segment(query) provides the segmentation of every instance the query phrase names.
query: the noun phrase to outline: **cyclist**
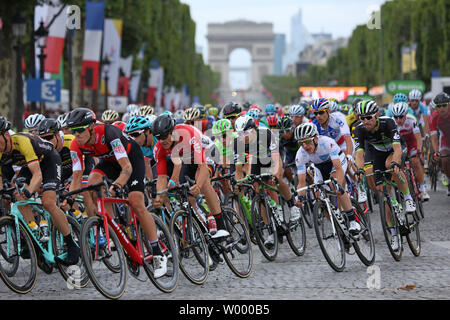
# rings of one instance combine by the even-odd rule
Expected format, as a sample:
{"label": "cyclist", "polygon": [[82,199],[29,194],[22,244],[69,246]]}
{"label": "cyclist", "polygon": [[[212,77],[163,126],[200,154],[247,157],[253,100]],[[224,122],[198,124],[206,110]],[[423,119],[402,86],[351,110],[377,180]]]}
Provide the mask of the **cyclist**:
{"label": "cyclist", "polygon": [[[272,104],[267,104],[265,108],[265,116],[260,119],[260,123],[264,124],[266,127],[270,128],[270,126],[267,119],[269,116],[276,115],[277,108]],[[276,127],[276,122],[275,125]]]}
{"label": "cyclist", "polygon": [[[367,140],[368,152],[370,152],[374,170],[382,170],[391,169],[393,172],[393,179],[403,194],[406,201],[406,212],[414,212],[416,207],[409,190],[406,178],[401,168],[402,150],[400,138],[395,121],[391,118],[378,116],[378,107],[374,100],[365,100],[357,104],[357,112],[362,123],[355,128],[355,144],[356,148],[355,155],[355,163],[358,169],[358,179],[360,178],[360,174],[364,172],[364,156],[366,151],[364,147]],[[397,230],[393,227],[393,223],[391,213],[387,212],[387,219],[388,223],[391,227],[390,229],[393,236],[391,245],[394,250],[398,250],[398,243]],[[382,191],[382,180],[380,175],[376,174],[375,181],[378,191]],[[399,174],[403,177],[399,180]]]}
{"label": "cyclist", "polygon": [[[300,216],[299,210],[296,206],[288,184],[283,179],[283,175],[284,171],[276,139],[269,129],[262,127],[257,127],[255,120],[251,117],[247,115],[238,118],[236,122],[236,130],[239,136],[234,141],[233,147],[234,151],[234,160],[236,169],[235,174],[235,179],[238,180],[244,178],[243,166],[248,162],[251,174],[259,175],[263,173],[270,173],[278,179],[278,188],[280,193],[286,201],[290,209],[290,221],[296,221]],[[278,196],[272,192],[268,192],[270,196],[277,204],[277,213],[282,221],[283,219],[283,210],[279,204]],[[266,241],[265,245],[269,246],[273,244],[273,235],[270,235]],[[268,224],[267,216],[263,215],[263,220]]]}
{"label": "cyclist", "polygon": [[[175,120],[169,115],[160,115],[155,120],[152,126],[152,133],[158,140],[154,148],[154,156],[156,164],[158,178],[157,183],[157,192],[186,181],[186,176],[195,181],[195,184],[189,189],[195,198],[200,194],[203,194],[214,218],[217,232],[212,231],[214,224],[209,225],[211,233],[213,238],[219,238],[228,236],[230,234],[226,230],[222,215],[222,211],[219,199],[217,194],[210,183],[210,174],[206,160],[206,148],[210,146],[210,139],[205,139],[205,136],[196,127],[184,124],[175,125]],[[166,196],[162,194],[158,194],[153,204],[155,208],[159,208],[166,200]],[[196,201],[191,198],[191,202]]]}
{"label": "cyclist", "polygon": [[[435,152],[433,156],[436,160],[440,160],[443,173],[444,173],[448,181],[450,177],[450,157],[449,159],[450,151],[450,97],[446,92],[441,92],[433,99],[436,109],[431,115],[429,121],[430,133],[432,145]],[[450,185],[448,185],[447,195],[450,196]],[[439,138],[437,137],[439,132]],[[442,156],[448,156],[446,157],[440,157]]]}
{"label": "cyclist", "polygon": [[310,121],[309,120],[305,115],[308,108],[308,105],[304,102],[302,102],[302,103],[298,105],[294,105],[290,106],[289,110],[289,114],[291,117],[293,121],[294,126],[296,127],[301,124],[303,123],[307,123]]}
{"label": "cyclist", "polygon": [[[302,188],[306,186],[306,172],[308,163],[313,163],[315,168],[314,173],[314,183],[322,182],[331,176],[336,179],[339,185],[339,192],[337,189],[338,198],[343,211],[347,215],[349,222],[349,231],[352,235],[356,235],[361,231],[361,227],[356,219],[349,195],[345,190],[345,173],[347,169],[347,158],[334,139],[329,137],[320,135],[316,125],[312,123],[306,123],[295,128],[294,134],[295,138],[301,146],[297,152],[296,157],[296,162],[298,178],[298,184],[297,189]],[[307,191],[303,191],[298,194],[298,199],[297,206],[301,207]]]}
{"label": "cyclist", "polygon": [[[73,240],[68,222],[64,213],[57,205],[57,200],[56,189],[60,183],[61,161],[60,157],[51,143],[42,139],[37,136],[26,133],[19,133],[10,135],[9,130],[11,126],[9,122],[6,118],[0,118],[0,155],[1,163],[8,165],[22,166],[17,178],[25,177],[25,185],[17,197],[17,201],[29,199],[42,187],[42,203],[45,209],[50,213],[53,223],[62,235],[67,246],[67,257],[64,259],[56,258],[59,263],[67,266],[77,264],[79,260],[80,250]],[[32,212],[30,206],[21,206],[20,209],[25,219],[31,228],[35,228],[36,223]],[[0,188],[4,185],[0,182]]]}
{"label": "cyclist", "polygon": [[284,175],[288,180],[289,182],[294,183],[293,173],[288,165],[294,163],[296,154],[300,146],[294,136],[294,130],[295,128],[293,120],[288,116],[283,116],[282,118],[278,119],[277,124],[278,131],[280,135],[279,139],[280,151],[281,156],[283,160],[284,170]]}
{"label": "cyclist", "polygon": [[397,129],[408,150],[408,154],[411,158],[412,166],[414,170],[416,179],[419,185],[419,190],[422,194],[422,199],[427,202],[430,198],[427,192],[424,183],[424,168],[420,161],[422,161],[417,157],[423,154],[422,147],[422,139],[419,128],[417,124],[416,118],[408,113],[408,106],[406,102],[401,102],[394,105],[391,111],[394,119],[397,125]]}
{"label": "cyclist", "polygon": [[129,104],[126,108],[126,113],[124,113],[122,117],[122,121],[126,123],[131,117],[131,116],[136,115],[140,108],[138,105],[134,104]]}
{"label": "cyclist", "polygon": [[138,109],[137,114],[140,115],[147,116],[154,115],[154,108],[152,106],[148,105],[143,105],[145,106],[142,106]]}
{"label": "cyclist", "polygon": [[427,106],[421,102],[422,94],[418,89],[414,89],[409,92],[409,99],[410,113],[411,110],[416,119],[418,124],[421,131],[422,136],[429,136],[429,114]]}
{"label": "cyclist", "polygon": [[224,106],[223,109],[223,115],[225,119],[229,119],[230,120],[234,130],[235,127],[235,122],[236,120],[239,116],[242,111],[242,109],[237,103],[233,102],[230,102]]}
{"label": "cyclist", "polygon": [[27,117],[24,122],[25,128],[28,129],[29,132],[35,135],[39,134],[38,133],[38,127],[41,121],[45,119],[45,116],[41,114],[34,114]]}
{"label": "cyclist", "polygon": [[59,115],[57,118],[57,120],[60,125],[60,127],[63,133],[66,134],[71,134],[70,128],[67,127],[67,123],[66,122],[68,115],[68,113],[66,113]]}
{"label": "cyclist", "polygon": [[101,116],[102,122],[103,122],[107,124],[111,124],[119,120],[119,116],[118,112],[114,110],[108,109],[109,110],[105,110],[102,114],[102,118]]}
{"label": "cyclist", "polygon": [[[120,129],[112,125],[96,123],[89,109],[85,108],[77,108],[70,112],[67,122],[75,137],[71,145],[71,152],[73,167],[73,179],[70,187],[71,191],[81,186],[82,166],[82,155],[89,155],[97,157],[101,160],[91,172],[88,179],[88,184],[94,184],[102,181],[104,175],[115,180],[109,191],[114,197],[117,189],[122,189],[126,184],[129,189],[128,199],[130,206],[136,215],[151,245],[154,257],[153,261],[155,278],[163,276],[167,271],[167,257],[163,255],[159,246],[155,223],[145,206],[144,193],[145,164],[143,155],[139,144],[125,135]],[[84,200],[88,215],[93,216],[95,212],[94,194],[86,193]]]}

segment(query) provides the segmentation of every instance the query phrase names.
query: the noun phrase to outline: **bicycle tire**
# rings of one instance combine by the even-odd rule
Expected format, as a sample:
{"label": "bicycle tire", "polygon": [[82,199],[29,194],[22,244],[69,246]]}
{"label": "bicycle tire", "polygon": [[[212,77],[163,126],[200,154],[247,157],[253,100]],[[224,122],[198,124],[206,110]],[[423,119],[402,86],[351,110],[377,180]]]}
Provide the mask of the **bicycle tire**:
{"label": "bicycle tire", "polygon": [[307,225],[311,230],[313,227],[313,221],[311,209],[310,207],[309,200],[305,200],[309,202],[308,203],[304,203],[304,204],[300,209],[302,216]]}
{"label": "bicycle tire", "polygon": [[[110,252],[109,253],[106,244],[99,244],[101,240],[98,235],[100,229],[105,234],[103,219],[99,216],[93,216],[84,221],[81,231],[81,252],[82,259],[91,280],[97,290],[104,296],[109,299],[119,299],[125,291],[128,278],[127,270],[127,265],[123,250],[119,240],[112,228],[108,225],[109,231]],[[113,256],[113,252],[117,254],[117,264],[120,270],[111,270],[103,260],[110,260]],[[97,254],[102,254],[102,256],[97,256]],[[109,284],[110,281],[115,283]]]}
{"label": "bicycle tire", "polygon": [[[394,213],[390,199],[386,197],[384,191],[379,191],[377,197],[378,195],[378,201],[380,214],[380,218],[383,232],[386,243],[387,243],[388,249],[395,261],[400,261],[402,256],[403,251],[403,247],[402,238],[399,228],[397,220]],[[394,226],[397,230],[397,235],[399,242],[399,248],[397,252],[392,249],[391,244],[391,240],[392,236],[387,223],[385,204],[387,204],[391,212],[394,223]]]}
{"label": "bicycle tire", "polygon": [[[193,218],[191,219],[193,227],[188,237],[186,235],[187,230],[186,226],[189,213],[183,210],[176,211],[170,220],[170,231],[174,238],[179,258],[179,265],[180,269],[187,279],[194,284],[199,285],[203,284],[207,280],[209,273],[209,258],[208,245],[201,229],[197,222]],[[187,238],[189,238],[189,243],[187,242]],[[192,261],[194,263],[188,263]]]}
{"label": "bicycle tire", "polygon": [[417,209],[416,207],[416,212],[411,213],[407,213],[405,216],[405,222],[410,232],[406,235],[406,239],[409,247],[412,253],[416,257],[420,255],[421,251],[421,240],[418,215]]}
{"label": "bicycle tire", "polygon": [[[258,194],[252,202],[251,216],[258,247],[266,259],[270,261],[274,261],[277,255],[278,251],[278,234],[273,217],[271,210],[266,210],[270,208],[268,207]],[[264,244],[267,239],[268,235],[273,235],[273,243],[272,250]],[[260,208],[264,207],[265,209],[268,221],[268,225],[265,225],[261,215]],[[263,234],[267,231],[267,235]]]}
{"label": "bicycle tire", "polygon": [[[300,256],[304,255],[306,247],[306,234],[305,227],[303,221],[302,214],[296,221],[287,220],[285,218],[286,224],[288,228],[288,232],[286,233],[286,237],[289,245],[291,249],[295,255]],[[285,212],[290,210],[289,206],[288,206],[286,201],[280,196],[280,203],[282,203],[282,207]]]}
{"label": "bicycle tire", "polygon": [[241,278],[247,278],[251,273],[253,269],[253,251],[249,234],[249,232],[241,218],[233,208],[229,207],[222,207],[223,220],[226,228],[230,235],[226,240],[226,244],[222,252],[224,259],[228,266],[235,275]]}
{"label": "bicycle tire", "polygon": [[[155,286],[156,288],[165,293],[173,292],[177,288],[179,277],[179,262],[177,248],[169,230],[161,219],[154,214],[150,213],[154,219],[155,225],[157,231],[159,244],[163,253],[167,259],[167,273],[163,276],[159,278],[155,278],[152,264],[144,262],[143,266],[150,280]],[[142,248],[144,257],[149,255],[153,255],[151,246],[141,226],[138,227],[141,237],[140,237],[143,244]]]}
{"label": "bicycle tire", "polygon": [[[90,280],[89,276],[83,263],[80,257],[78,264],[73,266],[65,266],[60,263],[56,263],[58,269],[65,281],[70,285],[76,288],[82,288],[87,286]],[[53,223],[52,227],[52,231],[51,235],[53,251],[55,257],[61,255],[65,251],[63,237],[61,233],[57,229]],[[69,226],[71,230],[72,237],[75,243],[79,246],[81,231],[81,227],[74,217],[66,215]]]}
{"label": "bicycle tire", "polygon": [[[337,222],[334,220],[334,224],[336,232],[334,235],[332,233],[326,236],[324,232],[326,221],[331,222],[330,218],[335,219],[328,210],[326,203],[320,200],[315,203],[314,207],[313,216],[314,227],[317,239],[322,252],[326,260],[332,269],[338,272],[342,272],[344,270],[346,262],[345,251],[344,243],[342,237],[342,233],[338,229]],[[324,240],[333,239],[336,244],[333,245],[336,247],[337,255],[331,255],[324,241]],[[328,215],[328,219],[323,213],[325,209],[325,213]],[[336,261],[332,258],[335,256],[336,257]],[[330,247],[334,243],[330,242]],[[330,231],[332,232],[332,226]]]}
{"label": "bicycle tire", "polygon": [[[408,188],[409,186],[410,193],[415,203],[416,207],[417,217],[420,218],[421,216],[422,220],[424,218],[423,207],[423,203],[420,199],[419,201],[418,195],[414,186],[413,181],[414,175],[413,171],[407,170],[406,169],[407,172],[406,177],[407,175]],[[417,180],[416,182],[416,188],[417,186]]]}
{"label": "bicycle tire", "polygon": [[[359,204],[355,199],[351,199],[352,205],[356,212],[356,216],[361,227],[360,235],[358,240],[353,243],[354,248],[356,253],[363,264],[367,266],[371,266],[375,261],[375,243],[372,232],[370,222],[370,218],[368,212],[364,213]],[[367,250],[363,250],[366,246],[370,252],[366,253]]]}
{"label": "bicycle tire", "polygon": [[1,250],[0,259],[0,275],[5,285],[18,294],[25,294],[31,291],[35,287],[37,276],[37,257],[31,237],[23,225],[19,223],[18,227],[20,234],[20,254],[17,254],[18,248],[15,219],[11,216],[5,216],[0,218],[0,246]]}

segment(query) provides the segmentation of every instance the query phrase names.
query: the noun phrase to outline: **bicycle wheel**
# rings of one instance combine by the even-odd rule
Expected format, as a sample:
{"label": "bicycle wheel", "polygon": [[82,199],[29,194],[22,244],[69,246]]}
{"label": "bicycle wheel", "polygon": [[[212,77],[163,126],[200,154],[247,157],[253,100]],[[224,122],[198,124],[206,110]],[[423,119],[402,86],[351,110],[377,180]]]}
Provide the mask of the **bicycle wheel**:
{"label": "bicycle wheel", "polygon": [[[89,218],[85,221],[81,230],[81,252],[82,259],[91,280],[95,287],[101,294],[110,299],[117,299],[122,296],[126,288],[128,274],[126,261],[122,247],[116,234],[109,225],[109,248],[108,250],[105,234],[103,219],[97,215]],[[107,265],[112,265],[117,268],[112,269]]]}
{"label": "bicycle wheel", "polygon": [[311,229],[313,228],[312,215],[311,209],[310,207],[309,200],[305,200],[309,203],[304,203],[304,204],[300,209],[302,216],[308,227]]}
{"label": "bicycle wheel", "polygon": [[[406,171],[406,175],[411,196],[412,197],[414,201],[416,206],[417,218],[422,219],[424,218],[423,208],[423,204],[422,200],[419,200],[417,192],[412,179],[414,179],[414,173],[413,171],[405,170]],[[416,185],[417,187],[417,182]]]}
{"label": "bicycle wheel", "polygon": [[[392,256],[396,261],[400,261],[402,256],[403,251],[402,238],[400,232],[398,223],[394,216],[393,212],[394,212],[391,201],[390,197],[387,197],[384,192],[379,192],[377,196],[378,196],[378,201],[380,212],[381,223],[384,236],[386,242],[389,250]],[[395,228],[397,232],[397,236],[394,236],[398,238],[399,247],[397,251],[392,248],[392,238],[394,237],[391,232],[391,228]],[[392,213],[392,218],[393,222],[388,225],[386,214],[386,208]]]}
{"label": "bicycle wheel", "polygon": [[[270,261],[274,261],[277,255],[278,249],[278,235],[276,226],[273,217],[271,210],[261,198],[259,195],[253,199],[252,204],[252,208],[251,213],[253,228],[256,238],[258,246],[260,250],[266,259]],[[261,215],[263,210],[265,210],[268,221],[268,224],[265,224]]]}
{"label": "bicycle wheel", "polygon": [[320,200],[315,202],[313,217],[314,227],[317,239],[322,252],[326,260],[332,269],[338,272],[344,271],[346,261],[345,254],[345,249],[342,237],[342,233],[338,231],[338,225],[328,210],[326,203]]}
{"label": "bicycle wheel", "polygon": [[[179,274],[179,262],[177,248],[171,234],[161,219],[152,213],[151,214],[155,222],[155,224],[160,248],[162,252],[167,259],[167,272],[164,276],[157,278],[154,277],[154,271],[153,264],[151,263],[144,262],[144,269],[152,283],[162,292],[169,293],[175,290],[178,284]],[[146,236],[140,224],[138,228],[143,247],[142,245],[144,260],[150,256],[153,256],[153,251],[149,241]]]}
{"label": "bicycle wheel", "polygon": [[356,212],[356,217],[361,227],[361,231],[358,238],[353,244],[356,253],[365,266],[369,266],[373,264],[375,260],[375,243],[371,229],[370,220],[368,212],[364,213],[364,212],[358,203],[355,199],[351,199],[352,205]]}
{"label": "bicycle wheel", "polygon": [[439,166],[437,162],[433,160],[431,162],[431,177],[430,175],[431,183],[431,189],[434,191],[436,191],[437,186],[437,182]]}
{"label": "bicycle wheel", "polygon": [[193,217],[192,219],[191,217],[192,227],[189,231],[188,226],[188,217],[189,213],[183,210],[179,210],[172,216],[170,224],[170,230],[177,248],[179,256],[179,266],[182,272],[190,282],[199,285],[203,284],[209,276],[209,258],[208,247],[204,236],[200,227]]}
{"label": "bicycle wheel", "polygon": [[[286,235],[289,245],[292,250],[297,256],[301,256],[304,254],[306,246],[306,234],[302,216],[300,215],[298,219],[294,221],[290,221],[289,217],[286,223],[287,227],[288,227],[288,231]],[[284,212],[288,212],[291,210],[285,200],[280,198],[282,204]]]}
{"label": "bicycle wheel", "polygon": [[414,256],[419,256],[421,252],[421,240],[419,226],[419,222],[417,210],[416,211],[416,212],[406,214],[405,217],[405,222],[410,232],[406,235],[406,238],[410,249]]}
{"label": "bicycle wheel", "polygon": [[253,268],[253,252],[249,233],[244,223],[241,218],[236,212],[235,210],[230,207],[222,207],[222,214],[225,226],[227,230],[230,234],[227,238],[222,254],[227,264],[234,274],[241,278],[245,278],[250,275]]}
{"label": "bicycle wheel", "polygon": [[[10,216],[5,216],[0,218],[0,275],[5,284],[13,291],[20,294],[25,294],[31,291],[35,286],[37,275],[37,256],[30,236],[24,227],[20,224],[16,226],[14,217]],[[19,232],[20,246],[19,245],[17,232]]]}
{"label": "bicycle wheel", "polygon": [[[89,276],[83,263],[81,258],[77,265],[69,266],[65,266],[59,263],[56,263],[59,270],[65,281],[72,286],[76,288],[82,288],[86,286],[89,282]],[[67,254],[66,252],[67,248],[63,240],[63,236],[57,229],[54,224],[52,227],[52,235],[51,233],[53,252],[56,258],[57,255],[63,260]],[[81,227],[74,217],[66,215],[73,240],[79,246],[81,230]]]}

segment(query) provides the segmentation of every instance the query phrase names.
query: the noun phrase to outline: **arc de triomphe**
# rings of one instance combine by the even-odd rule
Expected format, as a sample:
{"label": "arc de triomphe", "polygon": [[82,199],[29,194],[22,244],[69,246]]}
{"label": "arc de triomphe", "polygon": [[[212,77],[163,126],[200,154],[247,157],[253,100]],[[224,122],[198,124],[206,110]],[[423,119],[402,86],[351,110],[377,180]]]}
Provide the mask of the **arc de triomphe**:
{"label": "arc de triomphe", "polygon": [[248,50],[252,58],[251,83],[250,91],[257,92],[261,92],[263,89],[261,82],[264,75],[273,74],[274,54],[274,42],[273,23],[257,23],[245,20],[237,20],[224,23],[216,23],[208,24],[208,35],[207,35],[209,51],[208,62],[213,71],[221,72],[221,84],[220,91],[222,95],[230,92],[229,77],[229,57],[231,52],[237,48],[243,48]]}

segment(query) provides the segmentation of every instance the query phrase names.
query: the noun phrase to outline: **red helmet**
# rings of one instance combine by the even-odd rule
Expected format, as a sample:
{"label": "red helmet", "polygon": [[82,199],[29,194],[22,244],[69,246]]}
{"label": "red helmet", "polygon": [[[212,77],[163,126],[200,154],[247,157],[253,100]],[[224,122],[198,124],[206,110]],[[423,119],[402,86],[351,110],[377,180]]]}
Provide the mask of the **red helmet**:
{"label": "red helmet", "polygon": [[121,129],[124,133],[125,131],[126,123],[122,121],[115,121],[117,122],[113,122],[112,125],[117,127]]}
{"label": "red helmet", "polygon": [[247,112],[246,111],[242,111],[240,114],[240,116],[242,116],[246,115]]}
{"label": "red helmet", "polygon": [[251,105],[249,109],[258,108],[256,109],[261,109],[258,105],[254,104],[255,105]]}
{"label": "red helmet", "polygon": [[267,116],[266,120],[268,125],[270,126],[268,127],[275,127],[276,129],[278,119],[277,115],[271,115]]}

